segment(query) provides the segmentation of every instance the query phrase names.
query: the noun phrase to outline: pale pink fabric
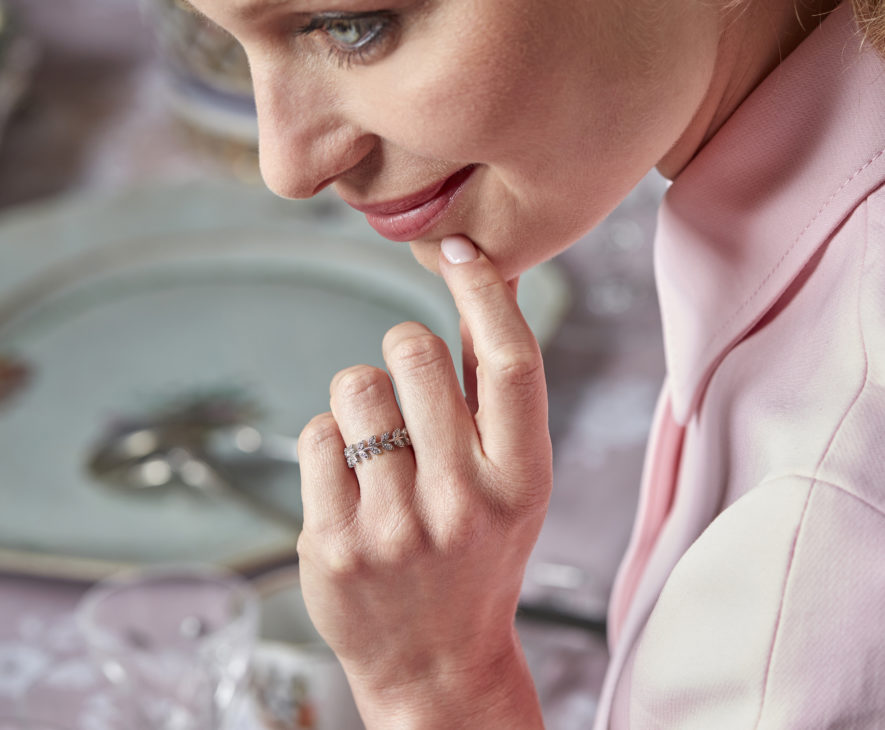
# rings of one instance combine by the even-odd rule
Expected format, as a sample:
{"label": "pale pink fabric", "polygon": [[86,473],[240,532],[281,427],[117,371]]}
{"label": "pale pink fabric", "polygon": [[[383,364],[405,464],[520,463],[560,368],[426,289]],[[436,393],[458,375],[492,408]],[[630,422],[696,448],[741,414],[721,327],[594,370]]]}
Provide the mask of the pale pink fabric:
{"label": "pale pink fabric", "polygon": [[761,84],[669,189],[660,212],[656,264],[669,374],[658,411],[634,535],[617,580],[611,606],[612,659],[595,727],[719,730],[755,728],[885,728],[885,60],[863,47],[846,2]]}
{"label": "pale pink fabric", "polygon": [[614,645],[621,632],[623,622],[655,543],[672,506],[684,432],[684,428],[674,420],[667,387],[665,385],[653,419],[652,436],[647,450],[643,473],[646,481],[653,480],[653,484],[645,483],[640,492],[637,519],[627,551],[629,558],[623,563],[609,607],[608,636],[610,644]]}

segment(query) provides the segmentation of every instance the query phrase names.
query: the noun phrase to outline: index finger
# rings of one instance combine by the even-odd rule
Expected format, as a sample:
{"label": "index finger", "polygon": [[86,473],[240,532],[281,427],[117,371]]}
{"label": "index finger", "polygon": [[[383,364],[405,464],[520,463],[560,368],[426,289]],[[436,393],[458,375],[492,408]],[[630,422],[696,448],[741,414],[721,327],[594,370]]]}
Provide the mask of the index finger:
{"label": "index finger", "polygon": [[550,461],[550,451],[548,430],[546,385],[540,349],[517,304],[515,292],[486,257],[464,235],[443,238],[439,266],[463,321],[469,331],[477,364],[477,398],[479,407],[475,417],[484,452],[490,460],[500,466],[535,458]]}
{"label": "index finger", "polygon": [[[473,345],[472,334],[462,318],[459,326],[462,350],[462,368],[465,397],[471,414],[476,415],[478,408],[476,373],[478,364]],[[518,292],[519,276],[507,282],[514,294]]]}

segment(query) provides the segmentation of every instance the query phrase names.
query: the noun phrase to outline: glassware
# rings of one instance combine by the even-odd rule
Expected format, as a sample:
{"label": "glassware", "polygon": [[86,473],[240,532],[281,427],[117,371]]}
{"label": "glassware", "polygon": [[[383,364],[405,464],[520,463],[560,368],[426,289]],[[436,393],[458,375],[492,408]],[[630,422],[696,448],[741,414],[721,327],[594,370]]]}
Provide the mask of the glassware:
{"label": "glassware", "polygon": [[230,727],[244,693],[257,630],[257,598],[251,586],[242,579],[213,567],[196,565],[149,568],[118,575],[97,584],[84,595],[76,614],[90,651],[105,675],[122,695],[132,727],[147,730],[221,730]]}
{"label": "glassware", "polygon": [[66,612],[62,614],[50,614],[44,617],[20,621],[20,634],[31,648],[38,652],[44,659],[38,673],[31,677],[23,693],[18,693],[17,713],[38,728],[68,727],[74,730],[132,730],[125,708],[114,687],[90,658],[87,646],[73,614]]}
{"label": "glassware", "polygon": [[342,666],[315,628],[308,614],[301,590],[297,568],[289,567],[265,575],[256,580],[256,587],[262,596],[260,612],[260,641],[253,660],[251,690],[256,717],[255,730],[358,730],[364,727]]}

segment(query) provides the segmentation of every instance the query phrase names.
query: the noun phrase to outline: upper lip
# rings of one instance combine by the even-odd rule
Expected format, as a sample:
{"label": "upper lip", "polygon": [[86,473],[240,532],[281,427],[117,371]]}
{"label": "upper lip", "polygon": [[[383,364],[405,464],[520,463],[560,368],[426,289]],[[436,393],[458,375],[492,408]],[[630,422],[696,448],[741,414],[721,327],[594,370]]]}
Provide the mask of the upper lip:
{"label": "upper lip", "polygon": [[390,216],[406,212],[422,205],[433,199],[450,179],[466,168],[461,168],[450,175],[435,182],[420,190],[400,198],[376,203],[358,203],[344,198],[345,202],[355,209],[365,214],[373,215]]}

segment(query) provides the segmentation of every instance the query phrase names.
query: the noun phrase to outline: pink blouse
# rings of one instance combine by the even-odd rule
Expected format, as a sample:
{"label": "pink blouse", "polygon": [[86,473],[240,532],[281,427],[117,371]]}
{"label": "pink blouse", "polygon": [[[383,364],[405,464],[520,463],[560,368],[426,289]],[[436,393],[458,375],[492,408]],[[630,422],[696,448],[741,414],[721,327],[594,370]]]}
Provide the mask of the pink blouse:
{"label": "pink blouse", "polygon": [[611,664],[597,715],[597,729],[885,728],[885,61],[862,42],[846,1],[756,89],[671,186],[660,213],[655,257],[668,369],[647,458],[640,507],[628,552],[620,569],[610,607]]}

